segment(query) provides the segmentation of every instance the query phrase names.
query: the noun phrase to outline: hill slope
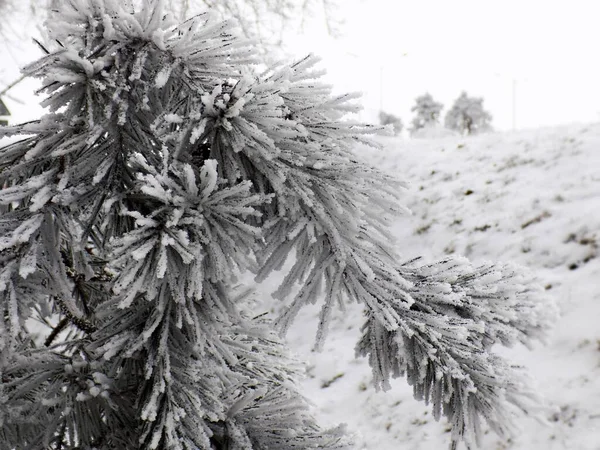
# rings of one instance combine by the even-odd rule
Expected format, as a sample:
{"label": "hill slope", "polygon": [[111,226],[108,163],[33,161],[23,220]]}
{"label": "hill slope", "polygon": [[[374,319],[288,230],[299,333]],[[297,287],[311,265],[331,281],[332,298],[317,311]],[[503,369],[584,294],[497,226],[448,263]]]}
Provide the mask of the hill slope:
{"label": "hill slope", "polygon": [[[398,221],[395,228],[400,253],[407,259],[421,255],[426,258],[438,258],[447,253],[463,254],[474,260],[515,261],[534,270],[545,287],[558,300],[561,317],[546,346],[539,345],[532,351],[521,348],[500,351],[513,360],[528,367],[549,407],[538,413],[543,423],[527,417],[522,420],[523,433],[509,442],[503,442],[492,433],[486,434],[483,449],[557,450],[561,449],[600,450],[600,254],[600,124],[551,129],[427,140],[386,139],[384,152],[363,148],[356,150],[370,161],[410,182],[412,187],[404,196],[414,215]],[[426,450],[447,448],[449,437],[445,423],[432,420],[428,407],[412,399],[411,388],[398,379],[389,393],[376,393],[370,385],[370,373],[366,360],[355,360],[353,348],[358,338],[362,317],[360,308],[351,308],[335,320],[323,353],[311,353],[317,311],[303,311],[288,337],[291,346],[309,363],[305,392],[315,403],[325,422],[347,422],[350,431],[357,433],[360,446],[365,449],[391,450],[403,449]],[[261,291],[267,292],[277,280],[275,276]]]}

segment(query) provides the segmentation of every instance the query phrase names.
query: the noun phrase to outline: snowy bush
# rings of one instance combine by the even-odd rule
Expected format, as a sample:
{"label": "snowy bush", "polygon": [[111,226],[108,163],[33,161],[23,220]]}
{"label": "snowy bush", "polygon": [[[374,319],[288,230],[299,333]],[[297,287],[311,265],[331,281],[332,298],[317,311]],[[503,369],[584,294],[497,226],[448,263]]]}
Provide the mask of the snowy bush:
{"label": "snowy bush", "polygon": [[402,120],[398,117],[392,114],[383,111],[379,111],[379,120],[380,124],[385,126],[390,124],[393,128],[394,135],[399,135],[403,129],[403,125]]}
{"label": "snowy bush", "polygon": [[439,118],[444,105],[433,100],[431,94],[427,93],[416,98],[415,104],[410,110],[416,114],[412,121],[411,131],[411,135],[413,135],[419,130],[425,128],[429,128],[433,129],[439,122]]}
{"label": "snowy bush", "polygon": [[[391,218],[405,210],[397,203],[403,183],[362,162],[351,152],[356,143],[376,144],[368,137],[380,128],[344,120],[345,113],[358,111],[351,95],[332,96],[311,56],[258,74],[254,47],[237,38],[231,24],[200,15],[179,25],[170,22],[159,0],[146,0],[134,13],[115,0],[69,0],[52,14],[48,32],[56,44],[52,52],[26,68],[28,74],[41,78],[49,113],[39,120],[1,129],[0,136],[22,136],[0,149],[0,349],[0,449],[261,449],[352,448],[340,429],[322,430],[314,420],[296,386],[299,370],[275,331],[283,335],[303,305],[318,302],[322,305],[316,348],[324,341],[332,313],[352,301],[365,306],[365,322],[356,352],[369,358],[376,388],[388,389],[390,377],[406,376],[417,398],[431,403],[436,419],[446,415],[452,427],[452,442],[477,440],[482,416],[497,433],[508,433],[515,409],[528,410],[530,392],[519,372],[491,351],[494,344],[528,343],[543,336],[553,316],[542,292],[520,267],[490,264],[474,267],[464,259],[448,259],[429,265],[399,262],[388,228]],[[274,321],[251,310],[235,283],[238,272],[252,269],[260,282],[293,255],[295,259],[274,296],[288,305]],[[42,343],[34,338],[33,321],[45,329]]]}
{"label": "snowy bush", "polygon": [[382,125],[391,125],[394,130],[394,135],[397,136],[401,133],[404,126],[401,118],[392,114],[387,113],[384,111],[379,111],[379,123]]}
{"label": "snowy bush", "polygon": [[445,126],[451,130],[455,130],[463,134],[475,134],[491,130],[491,121],[492,117],[483,107],[483,98],[469,97],[464,90],[455,101],[452,107],[447,113],[445,119]]}

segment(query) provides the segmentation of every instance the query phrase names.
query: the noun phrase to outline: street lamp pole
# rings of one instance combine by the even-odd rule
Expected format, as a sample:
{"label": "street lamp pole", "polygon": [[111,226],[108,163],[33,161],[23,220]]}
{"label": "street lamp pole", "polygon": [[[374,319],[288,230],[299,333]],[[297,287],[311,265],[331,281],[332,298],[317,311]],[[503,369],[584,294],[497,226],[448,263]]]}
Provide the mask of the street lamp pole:
{"label": "street lamp pole", "polygon": [[380,65],[380,93],[379,91],[380,103],[379,108],[380,112],[383,111],[383,90],[384,70],[384,66],[382,65]]}
{"label": "street lamp pole", "polygon": [[512,83],[512,126],[513,132],[516,128],[516,90],[517,82],[516,78],[513,78]]}

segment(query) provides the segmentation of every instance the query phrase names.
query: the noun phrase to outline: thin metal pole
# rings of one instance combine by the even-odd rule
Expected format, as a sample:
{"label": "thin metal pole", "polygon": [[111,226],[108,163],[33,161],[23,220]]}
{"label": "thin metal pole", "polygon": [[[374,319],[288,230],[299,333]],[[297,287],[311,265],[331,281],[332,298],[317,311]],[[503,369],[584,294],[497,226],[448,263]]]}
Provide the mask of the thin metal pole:
{"label": "thin metal pole", "polygon": [[382,65],[380,65],[380,106],[379,110],[382,111],[383,111],[383,82],[384,76],[383,78],[384,72],[384,66]]}
{"label": "thin metal pole", "polygon": [[512,126],[513,132],[516,128],[516,92],[517,80],[513,77],[512,84]]}

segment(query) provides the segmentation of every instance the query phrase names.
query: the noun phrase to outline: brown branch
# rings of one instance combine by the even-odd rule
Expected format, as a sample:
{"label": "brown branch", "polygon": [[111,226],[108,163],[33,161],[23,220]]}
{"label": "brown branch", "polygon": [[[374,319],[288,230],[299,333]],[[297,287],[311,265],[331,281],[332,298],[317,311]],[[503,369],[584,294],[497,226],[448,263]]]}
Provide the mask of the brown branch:
{"label": "brown branch", "polygon": [[65,316],[68,321],[75,326],[86,333],[90,334],[96,331],[98,328],[89,321],[84,318],[78,317],[73,314],[60,297],[55,297],[55,301],[56,301],[61,311]]}
{"label": "brown branch", "polygon": [[53,329],[53,330],[43,344],[47,347],[49,347],[61,331],[68,325],[69,321],[66,317],[60,320],[60,321]]}

